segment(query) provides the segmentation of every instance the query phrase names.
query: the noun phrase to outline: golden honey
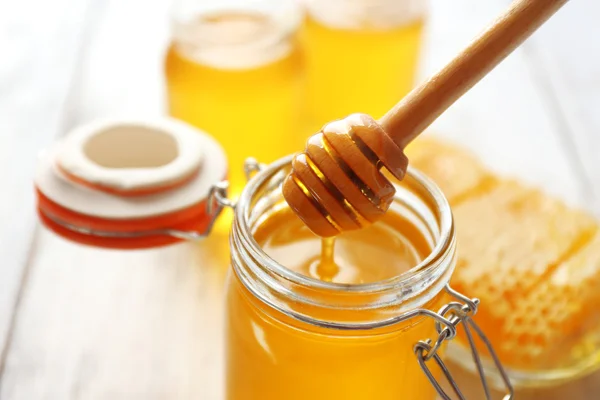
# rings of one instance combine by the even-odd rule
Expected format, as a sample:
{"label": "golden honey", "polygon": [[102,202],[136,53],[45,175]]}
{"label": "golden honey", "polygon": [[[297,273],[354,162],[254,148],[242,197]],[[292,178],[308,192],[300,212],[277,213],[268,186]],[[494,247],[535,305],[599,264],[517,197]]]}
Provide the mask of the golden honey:
{"label": "golden honey", "polygon": [[334,0],[326,2],[310,1],[302,38],[305,42],[309,110],[314,129],[331,120],[338,119],[355,112],[364,112],[378,119],[414,86],[422,38],[424,14],[423,2],[408,7],[406,1],[346,1]]}
{"label": "golden honey", "polygon": [[[436,311],[449,300],[442,289],[449,276],[453,260],[453,240],[434,250],[437,243],[450,232],[446,212],[436,211],[435,199],[417,200],[427,189],[415,189],[418,185],[416,178],[408,177],[400,196],[412,193],[414,197],[406,201],[419,203],[424,208],[406,206],[399,197],[381,221],[361,230],[347,232],[324,242],[310,231],[283,201],[280,186],[290,164],[281,164],[261,173],[267,177],[253,182],[237,205],[231,241],[232,267],[227,286],[226,361],[226,399],[231,400],[312,399],[383,400],[404,398],[418,400],[435,400],[435,390],[419,366],[412,347],[419,341],[438,338],[433,319],[420,317],[392,323],[382,323],[417,307]],[[424,274],[435,273],[438,279],[417,280],[418,270]],[[436,226],[442,213],[445,223]]]}
{"label": "golden honey", "polygon": [[600,297],[597,290],[600,279],[600,238],[597,221],[585,212],[573,209],[561,202],[518,182],[497,177],[486,171],[476,159],[463,150],[433,140],[426,140],[410,146],[407,151],[412,163],[432,176],[449,196],[457,226],[458,260],[452,283],[457,290],[466,292],[482,300],[476,320],[487,333],[504,365],[514,372],[513,382],[520,385],[539,385],[570,378],[599,367],[600,361]]}
{"label": "golden honey", "polygon": [[346,232],[334,238],[322,239],[312,233],[290,209],[286,209],[272,216],[259,227],[253,236],[268,255],[291,270],[316,279],[347,284],[356,284],[377,282],[399,275],[417,265],[431,252],[431,248],[420,232],[408,221],[398,216],[392,215],[386,217],[384,223],[351,232]]}
{"label": "golden honey", "polygon": [[168,105],[170,114],[202,129],[216,138],[226,151],[229,163],[229,179],[233,196],[239,194],[245,182],[243,163],[247,157],[254,157],[260,161],[267,163],[302,148],[305,138],[300,128],[301,110],[301,57],[296,38],[296,25],[256,11],[240,11],[213,12],[200,15],[190,22],[177,25],[165,62]]}

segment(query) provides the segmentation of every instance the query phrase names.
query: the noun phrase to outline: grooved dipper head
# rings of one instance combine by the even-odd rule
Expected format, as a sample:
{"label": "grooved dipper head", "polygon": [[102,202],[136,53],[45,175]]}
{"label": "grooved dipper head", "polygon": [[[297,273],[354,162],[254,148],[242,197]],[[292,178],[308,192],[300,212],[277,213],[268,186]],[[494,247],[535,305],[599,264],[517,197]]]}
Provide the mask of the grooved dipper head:
{"label": "grooved dipper head", "polygon": [[345,230],[361,229],[377,220],[388,210],[396,190],[390,181],[381,173],[380,168],[385,167],[395,177],[400,180],[404,177],[408,161],[402,150],[372,117],[364,114],[353,114],[344,119],[328,123],[321,131],[310,138],[304,152],[295,156],[292,162],[292,170],[283,183],[283,196],[293,210],[315,234],[324,237],[334,236]]}

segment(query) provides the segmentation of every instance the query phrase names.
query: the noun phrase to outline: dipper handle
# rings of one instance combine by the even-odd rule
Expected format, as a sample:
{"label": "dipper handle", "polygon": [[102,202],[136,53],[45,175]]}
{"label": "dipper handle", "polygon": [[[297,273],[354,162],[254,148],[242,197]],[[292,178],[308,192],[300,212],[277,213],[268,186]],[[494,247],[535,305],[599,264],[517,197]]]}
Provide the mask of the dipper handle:
{"label": "dipper handle", "polygon": [[419,134],[458,99],[479,81],[565,4],[569,0],[517,0],[488,29],[483,32],[467,47],[437,73],[413,90],[392,109],[381,118],[379,122],[383,128],[402,149]]}
{"label": "dipper handle", "polygon": [[287,203],[314,233],[324,237],[333,236],[345,230],[359,229],[379,219],[388,209],[394,197],[395,187],[379,170],[383,166],[397,179],[403,179],[408,162],[403,152],[404,148],[442,113],[526,39],[569,0],[516,0],[504,14],[438,73],[412,91],[378,122],[364,114],[354,114],[342,120],[331,122],[309,139],[304,152],[296,156],[292,162],[292,170],[283,183],[282,191]]}

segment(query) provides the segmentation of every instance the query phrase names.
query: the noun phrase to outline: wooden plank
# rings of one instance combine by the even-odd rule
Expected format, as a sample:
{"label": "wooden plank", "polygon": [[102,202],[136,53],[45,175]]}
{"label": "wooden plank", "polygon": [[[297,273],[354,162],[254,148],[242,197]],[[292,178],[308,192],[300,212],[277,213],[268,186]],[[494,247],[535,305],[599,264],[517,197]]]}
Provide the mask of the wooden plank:
{"label": "wooden plank", "polygon": [[544,100],[555,115],[563,133],[563,145],[569,152],[573,165],[582,171],[586,179],[588,202],[596,213],[600,217],[600,137],[600,115],[597,108],[600,103],[600,82],[598,75],[600,68],[600,51],[598,51],[598,41],[600,37],[600,26],[595,18],[600,14],[600,3],[593,0],[570,1],[554,18],[553,22],[542,28],[539,33],[525,48],[532,70],[536,71],[537,84],[544,93]]}
{"label": "wooden plank", "polygon": [[[201,245],[186,244],[158,250],[134,252],[106,251],[81,247],[65,241],[42,229],[35,244],[35,255],[31,260],[31,274],[19,313],[1,390],[0,397],[9,399],[76,398],[95,399],[118,398],[129,399],[188,398],[221,399],[222,358],[220,354],[223,280],[228,263],[227,238],[220,235]],[[162,46],[167,38],[166,9],[169,2],[121,1],[111,3],[94,36],[80,75],[82,79],[74,96],[79,106],[75,109],[73,121],[82,122],[98,117],[123,113],[138,115],[155,114],[161,110],[162,86]],[[135,30],[131,30],[132,16],[136,16]]]}
{"label": "wooden plank", "polygon": [[36,152],[48,145],[63,130],[67,106],[74,75],[86,36],[86,14],[89,10],[89,2],[74,0],[60,0],[53,2],[28,1],[0,2],[0,52],[3,56],[0,66],[0,177],[5,191],[0,201],[0,258],[2,262],[0,269],[0,375],[4,364],[5,346],[10,333],[14,307],[18,300],[23,281],[35,224],[34,201],[32,183]]}
{"label": "wooden plank", "polygon": [[164,105],[163,53],[166,49],[169,38],[169,8],[172,0],[153,1],[149,4],[142,0],[124,0],[126,1],[111,2],[95,33],[87,55],[82,61],[82,67],[75,97],[77,104],[75,124],[87,122],[94,119],[105,117],[157,115],[163,113]]}
{"label": "wooden plank", "polygon": [[[431,132],[458,142],[471,149],[491,168],[498,173],[516,177],[539,187],[576,205],[587,206],[586,186],[571,163],[564,149],[560,130],[544,100],[545,95],[532,80],[534,73],[529,66],[527,57],[523,49],[518,49],[454,105],[432,126]],[[489,22],[505,8],[507,2],[503,0],[476,2],[467,0],[445,1],[432,1],[433,9],[430,24],[430,38],[423,71],[430,73],[440,67],[462,48]]]}
{"label": "wooden plank", "polygon": [[226,239],[221,237],[218,243],[186,244],[151,251],[108,251],[77,246],[44,230],[40,233],[27,293],[23,301],[14,340],[8,357],[1,398],[30,400],[37,399],[221,399],[222,384],[221,328],[223,312],[222,285],[227,267],[226,252]]}

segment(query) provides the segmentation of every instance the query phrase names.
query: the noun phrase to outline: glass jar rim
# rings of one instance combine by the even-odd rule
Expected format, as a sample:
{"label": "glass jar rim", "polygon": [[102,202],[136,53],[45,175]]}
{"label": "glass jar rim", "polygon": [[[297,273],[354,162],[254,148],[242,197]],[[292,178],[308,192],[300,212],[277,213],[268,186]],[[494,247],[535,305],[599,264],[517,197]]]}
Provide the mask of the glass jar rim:
{"label": "glass jar rim", "polygon": [[324,25],[338,29],[347,29],[352,30],[366,28],[378,31],[392,29],[413,24],[424,19],[427,14],[427,3],[421,0],[330,0],[325,2],[320,0],[305,0],[305,4],[307,15]]}
{"label": "glass jar rim", "polygon": [[[261,67],[283,59],[296,52],[296,36],[302,22],[304,10],[296,0],[277,1],[273,0],[260,0],[256,1],[211,2],[183,1],[176,2],[171,10],[170,25],[172,46],[182,56],[195,62],[221,70],[240,71]],[[250,20],[243,21],[241,26],[245,26],[241,32],[231,26],[223,27],[222,22],[227,21],[219,18],[209,23],[207,17],[234,16],[237,21],[241,15],[258,19],[248,25]],[[253,27],[248,32],[248,26]]]}
{"label": "glass jar rim", "polygon": [[248,219],[253,196],[261,186],[285,166],[290,164],[293,156],[290,155],[273,162],[250,179],[239,198],[235,210],[235,223],[241,234],[243,243],[246,248],[253,257],[261,260],[261,264],[273,273],[291,283],[316,289],[366,294],[370,294],[392,290],[400,286],[408,285],[430,279],[436,273],[442,275],[447,271],[438,271],[438,266],[444,266],[443,260],[453,250],[455,241],[454,222],[449,203],[439,187],[423,173],[409,166],[405,179],[414,179],[415,183],[423,188],[433,201],[435,208],[440,213],[440,235],[429,255],[418,264],[409,270],[387,279],[374,282],[354,284],[327,282],[307,276],[289,269],[275,260],[266,253],[255,239]]}
{"label": "glass jar rim", "polygon": [[[262,15],[266,17],[272,22],[276,22],[281,28],[279,32],[269,43],[276,43],[291,35],[298,30],[302,22],[304,15],[304,9],[298,1],[294,0],[281,1],[265,0],[251,2],[240,2],[239,4],[219,3],[207,3],[203,8],[195,9],[187,9],[182,6],[177,7],[177,2],[172,8],[170,12],[170,21],[172,25],[186,25],[191,23],[200,15],[208,16],[228,12],[246,12]],[[181,2],[185,5],[187,2]]]}

